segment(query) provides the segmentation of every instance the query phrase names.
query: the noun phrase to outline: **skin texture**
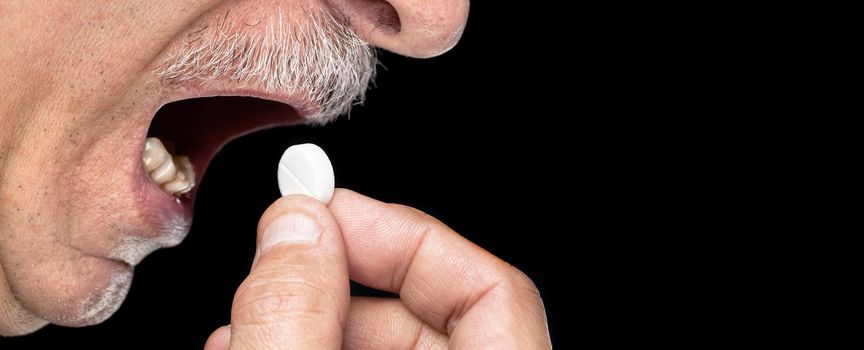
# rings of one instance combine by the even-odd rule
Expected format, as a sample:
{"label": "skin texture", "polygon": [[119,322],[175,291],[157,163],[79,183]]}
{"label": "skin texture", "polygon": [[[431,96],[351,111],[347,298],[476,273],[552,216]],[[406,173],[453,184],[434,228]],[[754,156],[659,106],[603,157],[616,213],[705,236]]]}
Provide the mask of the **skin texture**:
{"label": "skin texture", "polygon": [[[551,349],[542,301],[533,282],[521,272],[463,238],[442,223],[415,209],[401,205],[384,203],[345,189],[338,189],[328,207],[310,198],[299,195],[284,197],[276,201],[262,216],[258,229],[259,254],[248,277],[235,294],[232,312],[232,324],[213,333],[206,346],[206,350],[270,348],[313,349],[451,348],[462,349]],[[288,242],[262,248],[268,226],[284,215],[304,215],[319,225],[321,234],[318,242]],[[400,299],[350,298],[348,277],[367,286],[400,294]]]}
{"label": "skin texture", "polygon": [[[346,20],[362,39],[375,46],[411,57],[431,57],[445,52],[459,41],[468,13],[468,0],[402,0],[166,1],[0,1],[0,59],[5,71],[0,77],[0,336],[30,334],[49,323],[77,327],[101,323],[118,309],[129,288],[135,264],[152,250],[180,244],[188,229],[188,217],[178,214],[183,208],[141,174],[141,149],[153,115],[165,103],[209,94],[241,90],[229,81],[217,81],[203,87],[196,82],[166,86],[154,72],[195,31],[230,14],[235,23],[249,23],[277,10],[300,23],[311,10],[329,11]],[[409,208],[384,203],[340,189],[328,209],[306,197],[280,198],[262,217],[258,238],[274,217],[287,213],[309,216],[323,232],[315,244],[283,244],[261,252],[249,278],[236,293],[231,327],[217,330],[206,346],[210,349],[291,347],[304,348],[380,348],[414,346],[473,348],[550,348],[542,304],[535,287],[523,274],[462,238],[432,218]],[[400,293],[401,300],[350,299],[348,278],[376,288]]]}

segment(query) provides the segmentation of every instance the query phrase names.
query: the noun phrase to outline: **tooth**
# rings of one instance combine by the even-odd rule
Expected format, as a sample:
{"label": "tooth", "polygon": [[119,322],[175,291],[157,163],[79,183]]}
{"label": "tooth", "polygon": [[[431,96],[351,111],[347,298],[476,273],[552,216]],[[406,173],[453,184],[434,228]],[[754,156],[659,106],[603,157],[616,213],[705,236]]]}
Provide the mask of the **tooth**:
{"label": "tooth", "polygon": [[169,159],[167,160],[158,167],[151,172],[150,173],[151,178],[158,184],[161,185],[165,183],[174,179],[176,175],[176,167],[173,161]]}
{"label": "tooth", "polygon": [[162,189],[169,193],[173,195],[179,195],[190,191],[194,185],[194,184],[186,179],[182,172],[177,174],[177,178],[162,185]]}
{"label": "tooth", "polygon": [[177,168],[185,177],[188,181],[194,185],[195,173],[193,167],[189,158],[185,156],[175,156],[173,159],[175,164]]}
{"label": "tooth", "polygon": [[162,142],[157,138],[148,138],[145,143],[142,158],[142,163],[152,180],[159,185],[166,192],[172,195],[177,196],[190,191],[195,186],[195,174],[193,166],[187,156],[172,156],[167,150]]}
{"label": "tooth", "polygon": [[152,137],[146,139],[142,160],[145,170],[149,173],[164,163],[169,158],[169,154],[162,142],[157,138]]}
{"label": "tooth", "polygon": [[178,171],[174,180],[168,182],[162,185],[163,190],[174,195],[179,195],[190,191],[194,185],[194,170],[192,169],[192,165],[188,157],[182,156],[175,156],[173,160]]}

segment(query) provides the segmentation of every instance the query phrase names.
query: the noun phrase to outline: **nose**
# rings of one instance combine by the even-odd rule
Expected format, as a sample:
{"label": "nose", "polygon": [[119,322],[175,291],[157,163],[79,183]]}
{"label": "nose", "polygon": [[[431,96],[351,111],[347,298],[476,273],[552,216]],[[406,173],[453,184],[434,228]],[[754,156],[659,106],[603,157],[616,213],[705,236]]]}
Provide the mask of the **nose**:
{"label": "nose", "polygon": [[439,55],[454,47],[463,33],[469,10],[469,0],[331,0],[333,5],[339,9],[348,19],[359,36],[371,44],[402,55],[419,58],[425,58]]}

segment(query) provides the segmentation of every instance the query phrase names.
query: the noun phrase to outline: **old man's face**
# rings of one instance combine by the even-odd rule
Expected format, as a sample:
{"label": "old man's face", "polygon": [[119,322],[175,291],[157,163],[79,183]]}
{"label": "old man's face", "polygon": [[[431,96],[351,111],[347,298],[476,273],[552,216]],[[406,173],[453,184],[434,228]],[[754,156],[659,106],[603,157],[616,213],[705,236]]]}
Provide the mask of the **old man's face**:
{"label": "old man's face", "polygon": [[214,153],[232,137],[269,126],[325,122],[344,112],[362,96],[376,66],[373,46],[415,57],[431,57],[452,48],[461,35],[468,12],[468,0],[268,0],[224,1],[0,1],[0,61],[4,66],[0,79],[0,335],[26,334],[50,323],[80,327],[102,322],[116,311],[128,291],[135,265],[154,250],[179,244],[189,229],[196,186]]}

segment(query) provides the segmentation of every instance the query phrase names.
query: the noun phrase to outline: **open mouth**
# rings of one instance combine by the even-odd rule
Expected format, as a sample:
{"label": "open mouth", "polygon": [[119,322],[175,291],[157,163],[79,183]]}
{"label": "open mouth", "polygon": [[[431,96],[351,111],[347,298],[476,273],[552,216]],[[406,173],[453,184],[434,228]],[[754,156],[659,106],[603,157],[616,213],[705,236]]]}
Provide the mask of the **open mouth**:
{"label": "open mouth", "polygon": [[252,132],[277,126],[293,125],[303,123],[304,119],[295,108],[284,103],[252,97],[236,96],[218,96],[188,99],[165,104],[155,115],[150,126],[142,155],[143,176],[149,178],[149,185],[158,187],[167,196],[172,196],[185,208],[188,216],[194,203],[197,185],[201,180],[211,160],[220,149],[231,140]]}
{"label": "open mouth", "polygon": [[[125,164],[132,172],[128,201],[134,214],[123,217],[131,224],[113,241],[119,241],[109,254],[110,258],[134,265],[153,250],[178,245],[189,231],[197,189],[212,158],[230,140],[255,131],[272,127],[299,124],[321,124],[333,117],[347,112],[353,104],[361,100],[375,69],[376,59],[372,47],[355,35],[350,25],[326,11],[311,15],[311,22],[288,21],[290,25],[265,27],[245,26],[224,30],[222,25],[213,26],[199,43],[179,41],[177,47],[166,49],[166,61],[152,67],[153,76],[142,81],[144,88],[130,94],[140,98],[121,105],[133,109],[140,119],[135,119],[133,140],[128,140],[135,158]],[[202,20],[206,23],[224,23],[226,14]]]}

